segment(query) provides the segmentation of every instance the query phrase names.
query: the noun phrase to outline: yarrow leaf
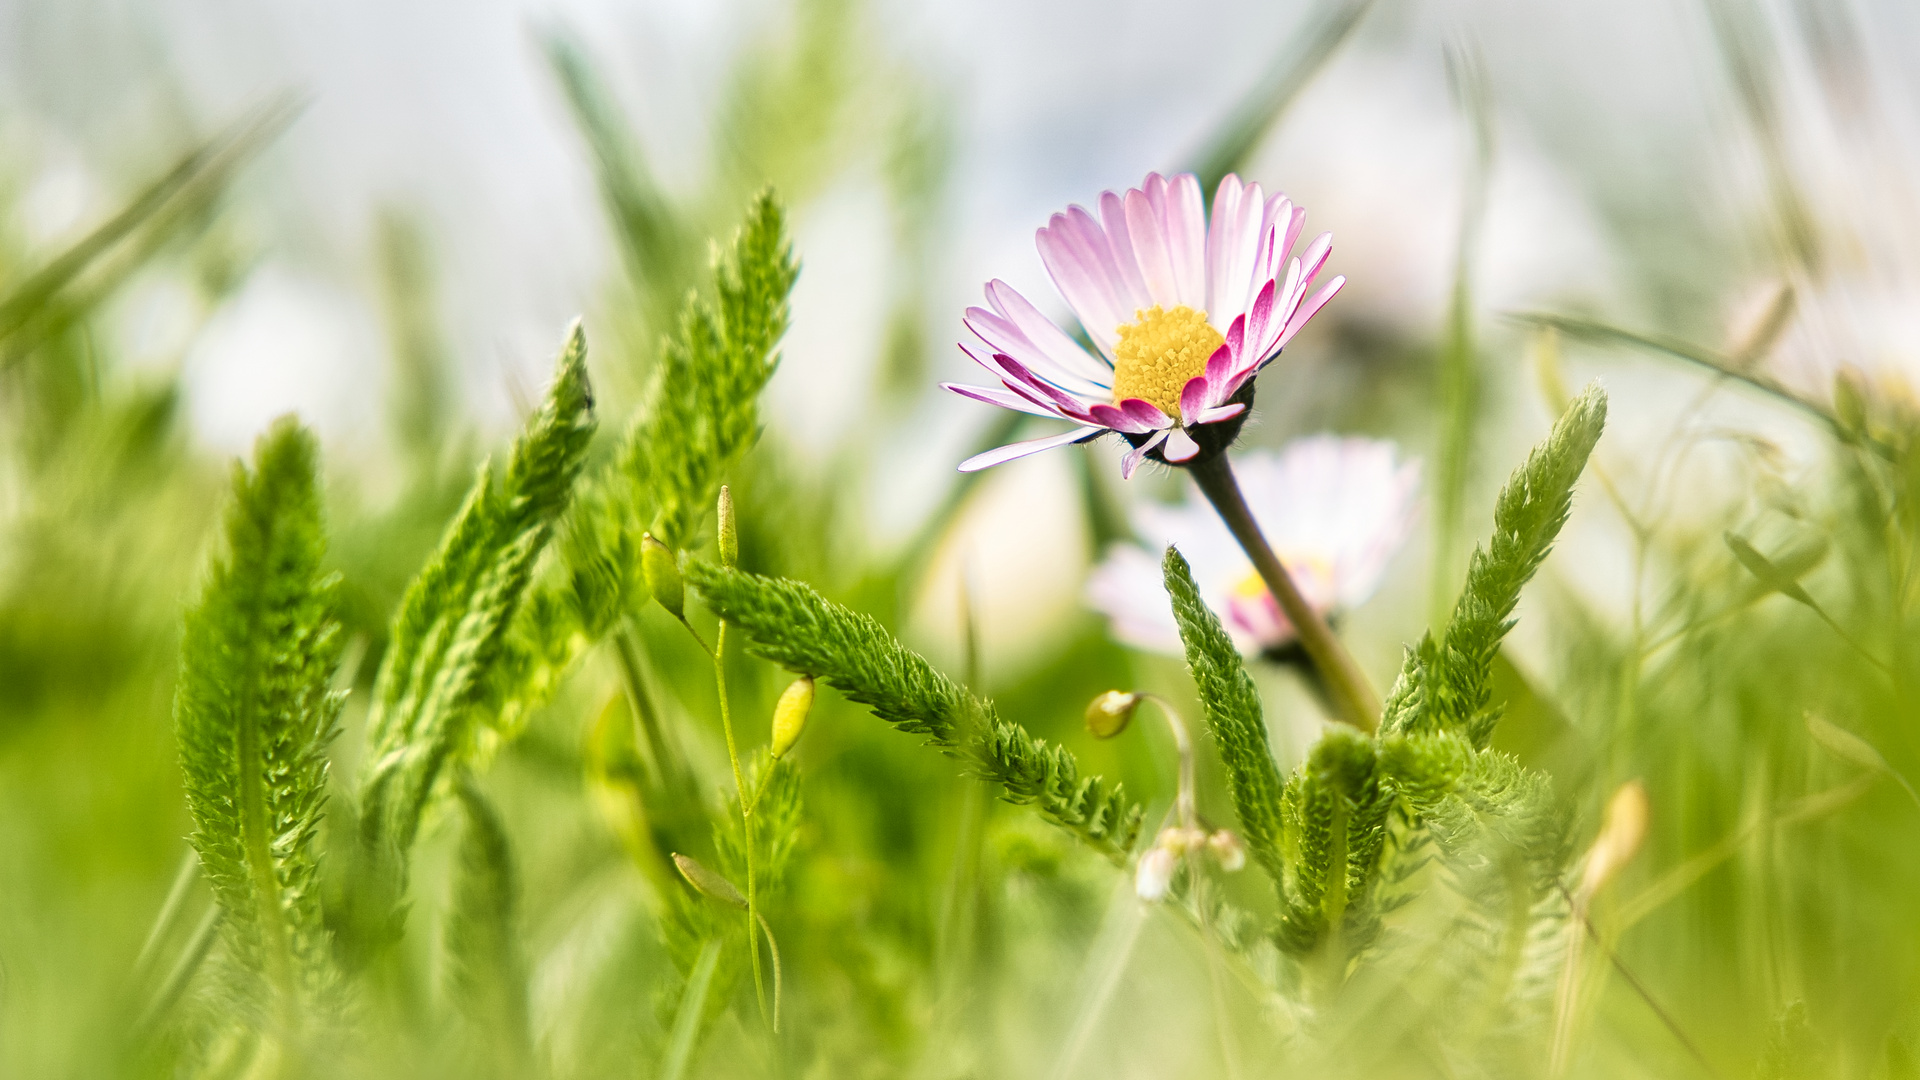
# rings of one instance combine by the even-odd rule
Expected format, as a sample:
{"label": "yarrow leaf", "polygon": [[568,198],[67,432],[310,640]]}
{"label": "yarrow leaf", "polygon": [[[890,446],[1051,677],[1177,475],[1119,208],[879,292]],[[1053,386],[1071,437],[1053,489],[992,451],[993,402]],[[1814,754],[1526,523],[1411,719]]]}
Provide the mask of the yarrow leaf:
{"label": "yarrow leaf", "polygon": [[1022,726],[999,718],[992,705],[961,688],[891,636],[876,620],[826,600],[808,586],[794,581],[764,577],[696,561],[687,567],[687,577],[718,615],[747,634],[751,653],[830,684],[903,732],[928,736],[928,741],[965,761],[978,778],[1001,785],[1008,801],[1036,806],[1041,813],[1114,861],[1124,859],[1138,834],[1143,812],[1120,788],[1097,777],[1082,777],[1072,753],[1034,737]]}
{"label": "yarrow leaf", "polygon": [[576,323],[560,357],[556,375],[543,404],[516,441],[507,469],[497,484],[491,463],[483,465],[469,496],[436,552],[404,595],[376,683],[368,722],[369,766],[362,807],[362,835],[405,858],[436,782],[450,762],[469,751],[482,702],[499,692],[489,678],[503,654],[503,642],[539,558],[567,504],[595,426],[592,395],[585,366],[586,339]]}
{"label": "yarrow leaf", "polygon": [[1202,600],[1186,559],[1170,545],[1163,558],[1163,575],[1208,726],[1226,767],[1228,786],[1249,850],[1278,887],[1284,885],[1284,865],[1281,853],[1283,781],[1272,755],[1259,695],[1237,649],[1214,614]]}
{"label": "yarrow leaf", "polygon": [[1521,589],[1544,560],[1569,515],[1573,488],[1604,426],[1607,406],[1605,393],[1593,384],[1571,403],[1546,441],[1536,448],[1503,489],[1496,505],[1494,534],[1487,545],[1475,549],[1465,587],[1437,648],[1429,639],[1410,652],[1401,676],[1389,698],[1383,732],[1409,732],[1451,730],[1464,731],[1476,747],[1485,748],[1500,714],[1490,702],[1492,666],[1502,640],[1513,624],[1512,615]]}
{"label": "yarrow leaf", "polygon": [[198,603],[187,614],[174,714],[188,801],[195,825],[191,840],[225,917],[224,939],[230,966],[243,982],[242,997],[258,1006],[287,994],[310,1000],[330,983],[329,944],[321,913],[314,840],[326,801],[327,745],[336,734],[342,697],[330,688],[342,645],[334,610],[337,580],[322,570],[325,547],[315,441],[290,418],[278,423],[257,444],[253,468],[235,465],[233,500],[224,519],[224,550],[212,563]]}

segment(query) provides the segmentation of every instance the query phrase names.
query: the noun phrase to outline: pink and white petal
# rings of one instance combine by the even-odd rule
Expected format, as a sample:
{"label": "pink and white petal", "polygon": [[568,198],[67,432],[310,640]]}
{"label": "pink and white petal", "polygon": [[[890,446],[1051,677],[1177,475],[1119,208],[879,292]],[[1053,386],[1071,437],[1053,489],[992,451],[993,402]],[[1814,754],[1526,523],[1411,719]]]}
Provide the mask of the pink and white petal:
{"label": "pink and white petal", "polygon": [[1172,464],[1190,460],[1199,453],[1200,447],[1184,430],[1176,428],[1170,430],[1162,453],[1164,458]]}
{"label": "pink and white petal", "polygon": [[1261,243],[1263,200],[1259,184],[1239,186],[1240,196],[1224,217],[1218,195],[1214,209],[1218,240],[1210,243],[1208,255],[1210,267],[1209,312],[1218,327],[1245,313],[1256,283],[1254,276]]}
{"label": "pink and white petal", "polygon": [[1115,266],[1105,234],[1086,210],[1074,205],[1064,214],[1055,214],[1048,227],[1037,231],[1036,242],[1043,261],[1057,288],[1098,347],[1109,352],[1116,337],[1116,328],[1133,320],[1134,298]]}
{"label": "pink and white petal", "polygon": [[1246,405],[1242,403],[1234,403],[1204,410],[1198,415],[1197,422],[1201,424],[1217,423],[1231,418],[1246,410]]}
{"label": "pink and white petal", "polygon": [[1161,430],[1146,442],[1132,449],[1122,458],[1122,479],[1129,479],[1145,459],[1147,454],[1168,437],[1168,430]]}
{"label": "pink and white petal", "polygon": [[1270,280],[1260,289],[1251,306],[1248,314],[1244,340],[1239,353],[1237,368],[1244,368],[1257,359],[1264,339],[1272,322],[1276,285]]}
{"label": "pink and white petal", "polygon": [[1110,396],[1110,372],[1102,365],[1085,356],[1080,363],[1071,365],[1062,362],[1054,353],[1039,346],[1011,320],[987,308],[969,307],[963,313],[963,323],[994,351],[1013,356],[1046,380],[1072,393],[1098,399]]}
{"label": "pink and white petal", "polygon": [[1062,434],[1005,445],[967,459],[958,466],[960,472],[975,472],[1013,460],[1060,446],[1066,445],[1100,433],[1101,429],[1094,427],[1080,427]]}
{"label": "pink and white petal", "polygon": [[1168,250],[1180,302],[1198,310],[1204,310],[1207,302],[1206,251],[1208,224],[1204,202],[1197,178],[1192,173],[1181,173],[1168,182],[1166,220]]}
{"label": "pink and white petal", "polygon": [[1217,319],[1223,317],[1222,304],[1228,293],[1225,282],[1227,272],[1231,269],[1233,245],[1229,238],[1236,235],[1241,201],[1247,189],[1235,174],[1229,173],[1219,182],[1213,202],[1206,240],[1206,310]]}
{"label": "pink and white petal", "polygon": [[1106,389],[1111,389],[1112,367],[1110,363],[1089,353],[1014,288],[995,278],[986,287],[990,304],[1024,334],[1027,340],[1061,366]]}
{"label": "pink and white petal", "polygon": [[[1156,210],[1148,193],[1133,188],[1123,197],[1128,235],[1131,239],[1141,275],[1153,303],[1170,310],[1181,303],[1168,247],[1164,215]],[[1148,183],[1159,178],[1151,175]]]}
{"label": "pink and white petal", "polygon": [[[1039,394],[1059,408],[1067,415],[1082,422],[1089,420],[1087,409],[1090,402],[1066,393],[1048,383],[1011,356],[1001,353],[993,357],[1014,381]],[[1009,384],[1014,390],[1020,388]]]}
{"label": "pink and white petal", "polygon": [[1141,273],[1134,240],[1130,233],[1125,201],[1121,196],[1110,191],[1102,193],[1100,200],[1100,220],[1118,278],[1126,284],[1134,310],[1127,312],[1123,322],[1132,322],[1137,316],[1136,311],[1150,307],[1156,301]]}
{"label": "pink and white petal", "polygon": [[1343,274],[1334,278],[1311,297],[1300,305],[1288,323],[1280,338],[1279,345],[1283,348],[1292,338],[1340,289],[1347,282]]}
{"label": "pink and white petal", "polygon": [[[1224,389],[1233,372],[1235,352],[1229,344],[1222,344],[1210,357],[1205,370],[1205,378],[1209,387],[1209,402],[1224,400]],[[1240,325],[1239,319],[1235,325]]]}
{"label": "pink and white petal", "polygon": [[1198,415],[1209,406],[1210,383],[1205,375],[1191,378],[1183,387],[1180,399],[1181,422],[1185,425],[1196,423]]}
{"label": "pink and white petal", "polygon": [[1147,425],[1148,429],[1165,428],[1173,425],[1173,420],[1152,403],[1140,398],[1127,398],[1118,403],[1120,408],[1137,423]]}
{"label": "pink and white petal", "polygon": [[1123,433],[1132,434],[1140,434],[1153,430],[1153,426],[1137,421],[1116,405],[1103,403],[1089,406],[1089,413],[1094,422]]}
{"label": "pink and white petal", "polygon": [[940,383],[942,388],[974,400],[1012,410],[1049,418],[1063,418],[1059,410],[1036,404],[1021,396],[1007,390],[952,383]]}

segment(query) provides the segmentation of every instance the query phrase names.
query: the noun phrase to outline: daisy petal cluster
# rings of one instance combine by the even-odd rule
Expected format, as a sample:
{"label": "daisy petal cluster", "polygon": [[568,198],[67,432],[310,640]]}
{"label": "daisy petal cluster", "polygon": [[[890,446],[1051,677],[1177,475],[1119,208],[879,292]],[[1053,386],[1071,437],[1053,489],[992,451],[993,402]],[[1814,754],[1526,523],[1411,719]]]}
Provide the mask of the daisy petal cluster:
{"label": "daisy petal cluster", "polygon": [[[1353,608],[1370,597],[1411,529],[1420,477],[1420,463],[1401,459],[1393,443],[1365,438],[1322,435],[1295,440],[1277,454],[1258,450],[1234,457],[1234,468],[1256,521],[1310,605],[1325,617]],[[1180,505],[1142,504],[1133,513],[1134,532],[1146,546],[1116,544],[1088,579],[1088,603],[1108,617],[1114,637],[1136,647],[1177,656],[1184,652],[1162,582],[1160,551],[1172,543],[1191,563],[1202,594],[1244,655],[1281,651],[1295,641],[1296,632],[1227,528],[1204,500],[1194,497]]]}
{"label": "daisy petal cluster", "polygon": [[997,279],[986,284],[987,307],[968,308],[963,322],[977,340],[959,346],[1000,385],[942,384],[955,393],[1001,407],[1076,424],[1065,433],[996,448],[960,464],[961,471],[974,471],[1051,448],[1117,431],[1133,446],[1123,461],[1123,475],[1130,476],[1146,458],[1182,465],[1230,446],[1250,406],[1254,377],[1345,283],[1339,276],[1310,292],[1331,251],[1331,233],[1319,235],[1298,257],[1290,254],[1305,225],[1305,213],[1283,194],[1266,195],[1260,186],[1229,175],[1221,181],[1209,217],[1196,176],[1149,174],[1140,188],[1101,194],[1096,211],[1072,205],[1037,232],[1038,250],[1053,281],[1095,348],[1090,352],[1011,287]]}

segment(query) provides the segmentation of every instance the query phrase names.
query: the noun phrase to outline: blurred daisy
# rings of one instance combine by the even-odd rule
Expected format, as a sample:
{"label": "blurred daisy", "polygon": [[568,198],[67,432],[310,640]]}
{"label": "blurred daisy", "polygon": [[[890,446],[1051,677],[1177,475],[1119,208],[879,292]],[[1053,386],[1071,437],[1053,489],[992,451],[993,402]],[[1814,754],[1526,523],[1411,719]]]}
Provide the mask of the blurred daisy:
{"label": "blurred daisy", "polygon": [[[1363,438],[1322,435],[1295,440],[1277,454],[1258,450],[1236,456],[1234,466],[1258,524],[1312,608],[1325,616],[1351,609],[1370,597],[1410,530],[1420,475],[1420,463],[1400,459],[1393,443]],[[1295,631],[1224,524],[1203,500],[1192,499],[1180,505],[1142,504],[1134,510],[1134,531],[1146,546],[1116,544],[1088,579],[1088,603],[1108,617],[1115,638],[1148,651],[1182,655],[1183,647],[1162,580],[1160,552],[1171,543],[1189,560],[1202,594],[1243,654],[1282,656],[1295,641]]]}
{"label": "blurred daisy", "polygon": [[1115,430],[1134,447],[1123,459],[1123,475],[1130,476],[1146,458],[1181,465],[1224,450],[1236,436],[1252,400],[1254,376],[1345,283],[1342,276],[1307,294],[1331,252],[1331,233],[1319,235],[1299,257],[1288,257],[1304,226],[1305,211],[1230,174],[1220,183],[1209,220],[1195,176],[1149,174],[1141,188],[1101,194],[1096,214],[1074,205],[1036,233],[1041,259],[1097,351],[1087,351],[1011,287],[996,278],[985,286],[989,308],[968,308],[963,321],[979,341],[961,349],[1000,381],[999,388],[944,383],[945,388],[982,402],[1079,425],[1069,432],[996,448],[961,463],[960,471],[973,471]]}

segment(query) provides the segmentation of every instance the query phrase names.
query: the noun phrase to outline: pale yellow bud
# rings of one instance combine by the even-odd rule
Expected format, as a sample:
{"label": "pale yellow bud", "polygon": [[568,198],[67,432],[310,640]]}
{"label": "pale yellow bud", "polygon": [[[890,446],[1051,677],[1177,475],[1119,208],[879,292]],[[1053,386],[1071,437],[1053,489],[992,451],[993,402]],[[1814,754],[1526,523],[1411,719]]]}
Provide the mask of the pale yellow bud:
{"label": "pale yellow bud", "polygon": [[1247,860],[1246,848],[1236,834],[1229,830],[1218,830],[1206,839],[1207,847],[1223,870],[1230,873],[1243,869]]}
{"label": "pale yellow bud", "polygon": [[1144,901],[1153,902],[1161,900],[1168,894],[1177,863],[1175,854],[1163,847],[1156,846],[1141,856],[1136,869],[1136,894]]}
{"label": "pale yellow bud", "polygon": [[1097,738],[1103,739],[1115,737],[1126,729],[1141,699],[1141,695],[1113,690],[1099,695],[1088,705],[1085,715],[1088,731]]}
{"label": "pale yellow bud", "polygon": [[748,907],[747,900],[730,881],[692,858],[675,852],[671,857],[680,873],[695,890],[711,899],[742,910]]}
{"label": "pale yellow bud", "polygon": [[771,740],[771,754],[774,759],[779,759],[789,752],[802,735],[814,697],[814,679],[809,676],[802,676],[787,687],[776,704],[772,725]]}
{"label": "pale yellow bud", "polygon": [[649,533],[642,536],[641,559],[643,574],[650,593],[664,608],[677,618],[684,618],[684,584],[673,552]]}
{"label": "pale yellow bud", "polygon": [[717,519],[717,546],[722,565],[733,568],[737,563],[739,555],[739,543],[733,503],[729,486],[723,485],[719,489]]}
{"label": "pale yellow bud", "polygon": [[1600,831],[1588,853],[1580,887],[1580,894],[1588,898],[1610,881],[1638,850],[1644,841],[1648,830],[1650,808],[1645,788],[1637,779],[1622,785],[1608,801]]}
{"label": "pale yellow bud", "polygon": [[1156,846],[1177,855],[1183,855],[1200,849],[1208,843],[1208,835],[1205,831],[1195,828],[1190,829],[1178,826],[1170,826],[1161,830],[1156,839]]}

